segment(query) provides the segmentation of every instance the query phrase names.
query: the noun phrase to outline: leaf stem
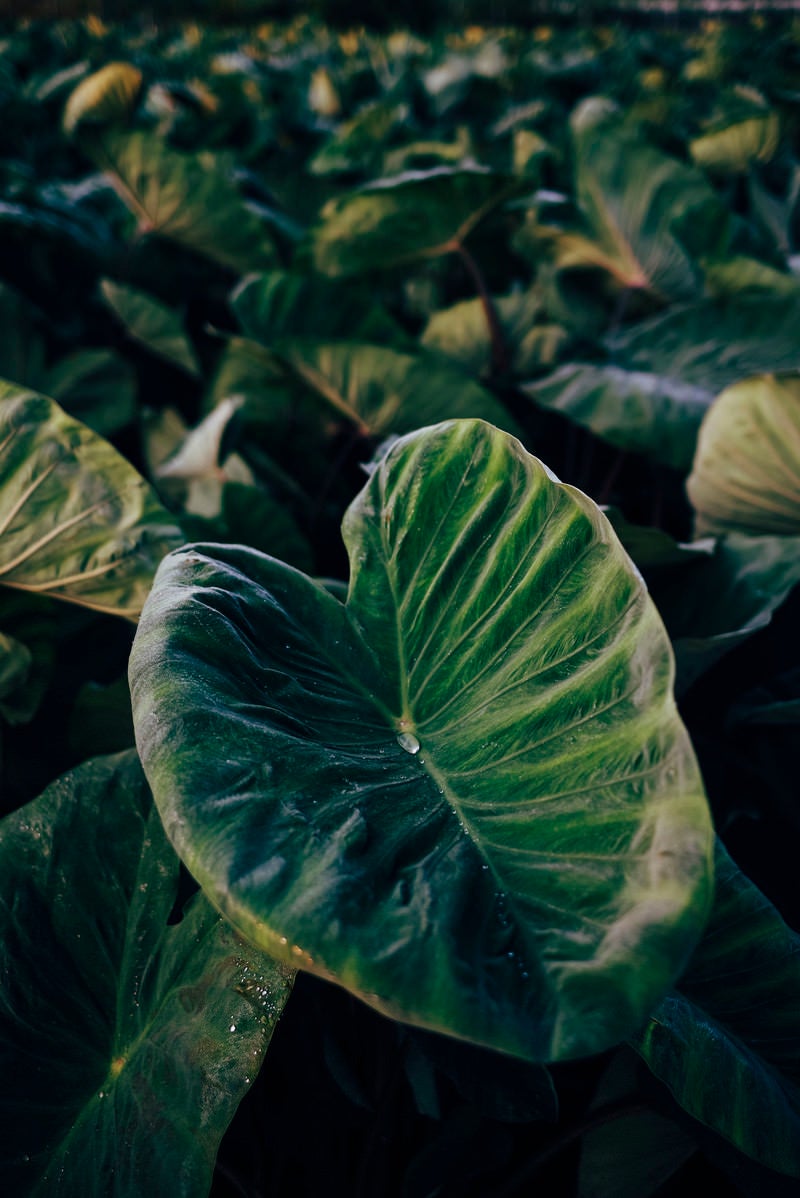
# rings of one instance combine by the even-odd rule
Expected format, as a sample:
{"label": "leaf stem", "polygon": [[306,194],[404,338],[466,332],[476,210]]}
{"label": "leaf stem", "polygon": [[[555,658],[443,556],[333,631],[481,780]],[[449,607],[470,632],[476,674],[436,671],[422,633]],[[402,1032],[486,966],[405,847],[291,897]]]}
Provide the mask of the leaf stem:
{"label": "leaf stem", "polygon": [[509,367],[507,347],[497,312],[482,272],[475,259],[462,241],[453,241],[452,246],[453,252],[458,254],[473,282],[480,298],[486,319],[491,341],[491,350],[492,372],[497,375],[506,373]]}

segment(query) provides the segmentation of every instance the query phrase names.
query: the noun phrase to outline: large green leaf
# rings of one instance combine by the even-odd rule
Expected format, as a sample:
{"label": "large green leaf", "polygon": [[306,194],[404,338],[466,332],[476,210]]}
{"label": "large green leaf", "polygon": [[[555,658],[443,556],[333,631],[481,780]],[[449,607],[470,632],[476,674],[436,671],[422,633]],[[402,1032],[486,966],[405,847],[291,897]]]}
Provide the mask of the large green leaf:
{"label": "large green leaf", "polygon": [[136,620],[160,559],[184,540],[145,481],[109,443],[66,415],[51,399],[0,380],[0,585],[53,596]]}
{"label": "large green leaf", "polygon": [[141,1198],[141,1194],[203,1198],[209,1190],[218,1143],[260,1065],[291,982],[287,970],[244,944],[201,894],[191,901],[177,925],[170,916],[178,894],[178,861],[164,835],[134,751],[96,760],[57,781],[37,800],[0,822],[0,970],[0,1054],[4,1084],[0,1092],[0,1168],[7,1193],[23,1198]]}
{"label": "large green leaf", "polygon": [[246,277],[231,296],[231,304],[245,335],[269,346],[286,337],[309,337],[328,340],[338,339],[374,342],[384,344],[401,342],[405,336],[400,327],[376,301],[373,290],[356,282],[347,283],[345,293],[342,284],[314,274],[278,270]]}
{"label": "large green leaf", "polygon": [[596,98],[585,101],[571,118],[575,148],[575,195],[588,227],[587,232],[549,230],[558,263],[563,268],[596,267],[609,273],[623,287],[644,290],[663,300],[686,299],[699,292],[700,276],[684,241],[684,228],[691,223],[725,223],[728,215],[703,175],[650,145],[605,114]]}
{"label": "large green leaf", "polygon": [[754,534],[800,534],[800,377],[793,375],[778,377],[771,374],[743,381],[721,393],[702,424],[694,465],[686,486],[701,530],[736,531]]}
{"label": "large green leaf", "polygon": [[656,1075],[661,1078],[688,1112],[734,1143],[736,1147],[771,1168],[800,1178],[800,1017],[797,998],[800,987],[800,938],[788,928],[774,907],[737,868],[720,845],[716,855],[716,898],[706,932],[676,990],[664,999],[633,1044]]}
{"label": "large green leaf", "polygon": [[542,406],[554,408],[613,444],[645,454],[665,464],[686,471],[691,467],[700,427],[717,394],[730,385],[762,370],[799,368],[800,358],[796,330],[800,314],[800,291],[793,294],[774,293],[734,295],[675,308],[664,316],[642,321],[605,340],[612,363],[572,362],[563,364],[550,375],[523,385],[521,389]]}
{"label": "large green leaf", "polygon": [[616,366],[585,363],[568,363],[543,379],[522,385],[520,389],[538,404],[558,411],[620,448],[642,453],[672,467],[685,470],[690,468],[701,421],[714,396],[704,388],[680,379]]}
{"label": "large green leaf", "polygon": [[321,220],[314,232],[312,245],[315,266],[324,273],[333,276],[354,275],[455,251],[475,227],[491,212],[521,188],[520,182],[476,166],[434,168],[427,171],[413,171],[376,181],[327,203],[321,212]]}
{"label": "large green leaf", "polygon": [[101,132],[82,135],[82,144],[136,218],[139,234],[156,234],[170,239],[240,273],[267,268],[275,262],[275,251],[264,225],[247,207],[220,160],[173,151],[157,134],[142,131],[130,132],[110,128]]}
{"label": "large green leaf", "polygon": [[137,743],[169,834],[190,869],[238,929],[279,958],[338,981],[388,1014],[533,1059],[569,1057],[598,1051],[631,1032],[678,973],[704,921],[709,894],[711,831],[697,766],[671,696],[672,662],[666,635],[640,580],[600,512],[582,493],[560,484],[512,438],[478,421],[453,421],[404,437],[392,446],[344,518],[352,574],[346,605],[285,564],[240,547],[190,547],[165,559],[138,629],[130,665]]}

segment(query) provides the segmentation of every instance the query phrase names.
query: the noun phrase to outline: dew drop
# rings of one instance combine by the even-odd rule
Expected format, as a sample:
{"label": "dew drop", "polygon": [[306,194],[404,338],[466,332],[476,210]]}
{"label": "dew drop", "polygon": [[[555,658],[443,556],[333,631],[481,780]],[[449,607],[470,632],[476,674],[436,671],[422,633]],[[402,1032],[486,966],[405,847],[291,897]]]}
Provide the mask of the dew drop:
{"label": "dew drop", "polygon": [[236,1030],[236,1026],[233,1022],[230,1026],[229,1031],[231,1032],[235,1032]]}
{"label": "dew drop", "polygon": [[397,735],[397,742],[399,746],[407,752],[413,755],[417,754],[420,749],[420,743],[414,735],[408,732],[402,732]]}

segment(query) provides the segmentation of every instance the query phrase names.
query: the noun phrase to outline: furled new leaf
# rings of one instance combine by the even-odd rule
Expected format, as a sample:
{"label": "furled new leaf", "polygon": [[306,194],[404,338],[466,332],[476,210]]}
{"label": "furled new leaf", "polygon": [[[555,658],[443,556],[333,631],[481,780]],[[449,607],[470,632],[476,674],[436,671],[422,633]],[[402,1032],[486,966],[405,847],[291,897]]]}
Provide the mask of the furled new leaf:
{"label": "furled new leaf", "polygon": [[456,250],[479,223],[524,185],[518,181],[477,166],[460,166],[408,172],[398,176],[380,179],[346,195],[330,200],[322,210],[320,222],[313,233],[313,257],[317,269],[330,276],[354,275],[437,256]]}
{"label": "furled new leaf", "polygon": [[716,856],[716,895],[708,928],[676,990],[666,997],[632,1044],[684,1108],[756,1160],[777,1171],[800,1177],[800,1018],[796,999],[800,985],[800,940],[756,886],[747,879],[718,844]]}
{"label": "furled new leaf", "polygon": [[678,973],[705,920],[712,836],[697,765],[672,699],[669,643],[645,589],[599,510],[581,493],[560,484],[511,437],[478,421],[453,421],[403,437],[378,464],[343,522],[352,576],[345,605],[296,570],[241,547],[188,547],[165,560],[136,635],[130,669],[137,743],[169,834],[191,871],[240,931],[281,959],[333,979],[394,1016],[539,1061],[593,1053],[631,1033]]}
{"label": "furled new leaf", "polygon": [[800,535],[800,375],[769,375],[745,380],[723,391],[709,412],[701,427],[693,469],[686,485],[696,513],[699,531]]}
{"label": "furled new leaf", "polygon": [[38,799],[0,822],[0,964],[4,981],[0,1002],[0,1057],[5,1084],[0,1091],[0,1167],[7,1192],[21,1198],[201,1198],[208,1193],[219,1141],[260,1065],[290,986],[290,972],[243,943],[201,894],[186,906],[181,923],[169,926],[178,893],[179,863],[164,834],[134,751],[116,757],[95,759],[57,781]]}
{"label": "furled new leaf", "polygon": [[136,620],[160,559],[183,540],[165,509],[135,469],[107,442],[63,412],[52,400],[9,383],[0,384],[0,585],[53,596]]}

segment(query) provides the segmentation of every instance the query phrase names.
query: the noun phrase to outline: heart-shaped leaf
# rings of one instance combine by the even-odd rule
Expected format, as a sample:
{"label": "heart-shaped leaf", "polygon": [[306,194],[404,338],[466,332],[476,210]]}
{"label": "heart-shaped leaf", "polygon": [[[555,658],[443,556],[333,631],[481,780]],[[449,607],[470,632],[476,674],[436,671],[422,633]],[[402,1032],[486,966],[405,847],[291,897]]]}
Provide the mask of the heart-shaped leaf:
{"label": "heart-shaped leaf", "polygon": [[263,1059],[275,1023],[287,997],[292,976],[284,968],[244,944],[201,894],[192,899],[178,925],[169,926],[178,891],[178,861],[164,835],[134,751],[94,760],[54,783],[39,799],[0,822],[0,968],[4,982],[0,1010],[0,1059],[5,1083],[0,1090],[0,1167],[6,1192],[22,1198],[205,1198],[220,1139]]}
{"label": "heart-shaped leaf", "polygon": [[313,235],[313,254],[316,268],[330,276],[354,275],[455,251],[478,224],[502,203],[522,188],[521,182],[482,168],[481,167],[440,167],[382,179],[328,202],[321,212],[321,221]]}
{"label": "heart-shaped leaf", "polygon": [[131,132],[112,128],[82,136],[82,143],[99,168],[105,172],[115,190],[137,219],[139,233],[163,236],[238,272],[268,268],[275,260],[275,251],[265,227],[247,207],[220,161],[181,153],[172,149],[156,134],[141,131]]}
{"label": "heart-shaped leaf", "polygon": [[478,421],[464,420],[410,434],[394,444],[346,515],[343,529],[353,571],[346,605],[294,569],[243,547],[190,547],[165,559],[136,635],[130,668],[137,743],[169,834],[192,872],[238,929],[281,959],[338,981],[390,1015],[537,1060],[597,1052],[636,1028],[676,975],[703,925],[709,896],[711,830],[698,769],[671,695],[672,661],[667,638],[645,589],[600,511],[582,493],[560,484],[511,437]]}
{"label": "heart-shaped leaf", "polygon": [[51,399],[0,380],[0,585],[53,596],[136,620],[160,559],[184,540],[148,484],[114,448],[87,427],[70,418]]}
{"label": "heart-shaped leaf", "polygon": [[716,856],[716,895],[708,928],[677,988],[658,1007],[642,1033],[631,1043],[686,1110],[767,1167],[800,1178],[800,1020],[797,997],[800,987],[800,938],[786,926],[779,913],[718,844]]}
{"label": "heart-shaped leaf", "polygon": [[572,126],[575,149],[575,194],[589,232],[544,230],[552,240],[558,264],[563,268],[596,267],[609,273],[621,287],[644,290],[664,301],[689,297],[699,292],[700,274],[683,240],[683,230],[687,222],[725,224],[728,214],[703,175],[653,147],[609,116],[594,97],[585,101],[573,115]]}
{"label": "heart-shaped leaf", "polygon": [[800,377],[767,375],[737,383],[722,393],[708,413],[700,431],[693,469],[686,485],[696,513],[699,531],[733,532],[800,535]]}

